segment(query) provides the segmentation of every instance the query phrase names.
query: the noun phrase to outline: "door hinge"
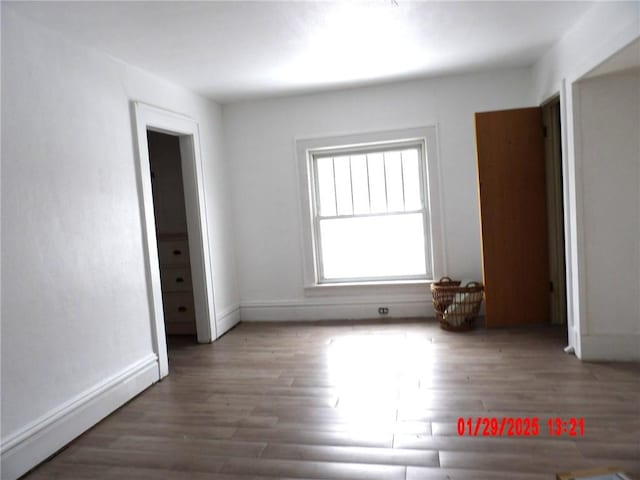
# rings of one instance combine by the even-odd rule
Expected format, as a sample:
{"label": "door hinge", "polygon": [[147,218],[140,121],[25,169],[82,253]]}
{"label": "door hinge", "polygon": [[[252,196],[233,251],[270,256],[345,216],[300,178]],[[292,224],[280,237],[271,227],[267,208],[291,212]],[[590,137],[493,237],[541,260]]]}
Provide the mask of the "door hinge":
{"label": "door hinge", "polygon": [[549,284],[550,292],[554,292],[554,284],[553,282],[549,282]]}
{"label": "door hinge", "polygon": [[546,138],[548,137],[548,131],[547,126],[543,126],[543,137]]}

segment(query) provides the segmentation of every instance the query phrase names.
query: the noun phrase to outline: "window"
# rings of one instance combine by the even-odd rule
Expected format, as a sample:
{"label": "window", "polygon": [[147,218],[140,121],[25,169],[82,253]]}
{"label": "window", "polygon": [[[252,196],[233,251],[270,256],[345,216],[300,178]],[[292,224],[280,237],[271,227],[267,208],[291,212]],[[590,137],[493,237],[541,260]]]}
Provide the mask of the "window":
{"label": "window", "polygon": [[314,145],[304,151],[313,264],[313,284],[341,284],[374,282],[425,281],[433,278],[429,177],[427,139],[423,137],[413,138],[399,137],[364,143],[351,144],[339,143],[341,139],[328,139],[324,141],[298,142],[299,152],[306,142]]}

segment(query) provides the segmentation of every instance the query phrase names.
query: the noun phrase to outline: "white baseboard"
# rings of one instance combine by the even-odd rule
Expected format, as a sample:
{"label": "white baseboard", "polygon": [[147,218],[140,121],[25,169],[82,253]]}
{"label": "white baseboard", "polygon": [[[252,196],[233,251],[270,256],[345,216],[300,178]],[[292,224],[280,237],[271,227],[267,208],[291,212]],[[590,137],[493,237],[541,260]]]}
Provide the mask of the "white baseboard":
{"label": "white baseboard", "polygon": [[16,479],[46,459],[65,445],[151,385],[159,380],[159,368],[156,354],[151,354],[113,376],[78,395],[59,407],[49,412],[2,441],[1,452],[1,479],[6,480]]}
{"label": "white baseboard", "polygon": [[[430,296],[424,295],[391,298],[387,297],[373,298],[345,298],[341,297],[323,298],[314,298],[299,300],[242,302],[240,308],[240,318],[244,321],[302,321],[325,320],[354,319],[430,317],[434,316],[432,301]],[[386,307],[390,310],[388,315],[378,315],[378,307]]]}
{"label": "white baseboard", "polygon": [[581,343],[578,353],[581,360],[590,361],[640,361],[640,334],[609,334],[607,335],[582,335],[580,339]]}
{"label": "white baseboard", "polygon": [[217,334],[218,338],[240,322],[240,305],[235,305],[231,307],[220,312],[217,316],[216,324]]}

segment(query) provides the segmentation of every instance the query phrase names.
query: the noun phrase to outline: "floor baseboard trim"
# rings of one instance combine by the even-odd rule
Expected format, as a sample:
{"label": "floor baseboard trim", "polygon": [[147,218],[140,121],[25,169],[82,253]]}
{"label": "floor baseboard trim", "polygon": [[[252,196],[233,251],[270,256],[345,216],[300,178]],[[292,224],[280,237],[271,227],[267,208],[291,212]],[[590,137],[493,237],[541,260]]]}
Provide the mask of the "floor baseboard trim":
{"label": "floor baseboard trim", "polygon": [[[426,296],[419,300],[400,301],[392,299],[364,300],[351,302],[342,300],[333,302],[329,301],[320,302],[316,299],[296,302],[292,301],[257,303],[259,302],[242,303],[240,307],[240,318],[244,321],[306,321],[352,319],[395,318],[433,317],[434,313],[431,298]],[[377,309],[381,307],[387,307],[389,312],[385,315],[380,315]]]}
{"label": "floor baseboard trim", "polygon": [[632,361],[636,362],[640,361],[640,334],[606,334],[602,335],[581,335],[580,359],[586,361],[618,361],[623,362]]}
{"label": "floor baseboard trim", "polygon": [[2,440],[1,455],[1,472],[3,480],[15,480],[46,459],[79,435],[93,426],[115,410],[159,380],[159,368],[156,354],[151,354],[104,381],[85,391],[59,407],[49,412],[8,438]]}
{"label": "floor baseboard trim", "polygon": [[218,338],[225,334],[229,330],[233,327],[240,322],[240,305],[236,305],[232,307],[223,311],[219,316],[217,320],[217,336]]}

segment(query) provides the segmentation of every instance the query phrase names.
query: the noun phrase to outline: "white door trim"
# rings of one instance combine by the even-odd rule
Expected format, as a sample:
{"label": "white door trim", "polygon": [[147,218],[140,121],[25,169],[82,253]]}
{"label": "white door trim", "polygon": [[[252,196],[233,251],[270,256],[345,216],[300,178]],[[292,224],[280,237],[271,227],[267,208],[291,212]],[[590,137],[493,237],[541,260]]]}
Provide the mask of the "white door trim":
{"label": "white door trim", "polygon": [[184,187],[195,310],[197,337],[199,343],[208,343],[216,339],[216,328],[212,269],[210,257],[202,160],[200,150],[199,127],[196,121],[183,115],[138,102],[133,102],[137,155],[137,169],[143,237],[147,275],[149,301],[152,325],[152,342],[159,361],[160,379],[168,374],[168,362],[161,288],[148,148],[147,139],[147,129],[179,137]]}

